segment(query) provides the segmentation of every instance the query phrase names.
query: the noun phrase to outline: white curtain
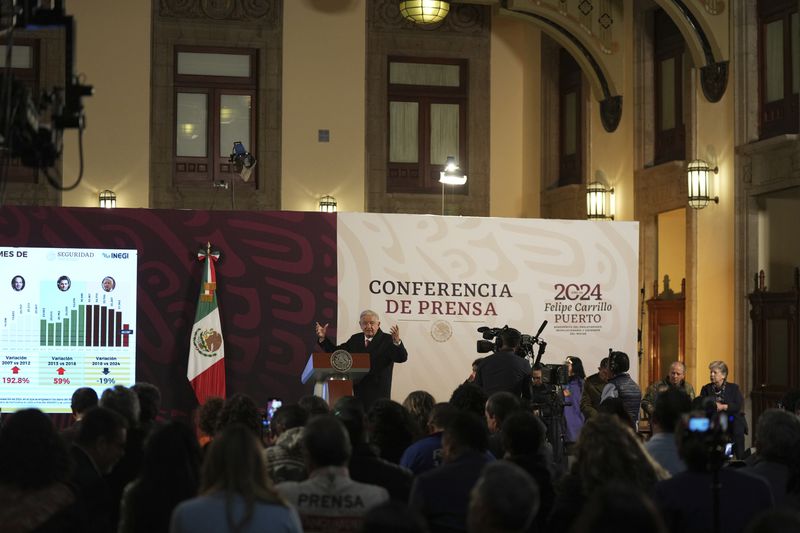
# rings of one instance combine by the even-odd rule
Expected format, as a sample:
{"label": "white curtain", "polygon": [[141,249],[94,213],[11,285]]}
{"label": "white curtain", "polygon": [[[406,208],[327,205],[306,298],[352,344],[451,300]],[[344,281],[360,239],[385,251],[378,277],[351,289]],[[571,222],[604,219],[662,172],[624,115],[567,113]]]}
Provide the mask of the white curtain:
{"label": "white curtain", "polygon": [[418,125],[419,105],[415,102],[390,102],[389,151],[389,161],[393,163],[417,163],[419,158],[418,151]]}
{"label": "white curtain", "polygon": [[783,56],[784,49],[783,44],[783,21],[779,20],[766,24],[765,29],[765,53],[766,69],[765,82],[766,88],[764,97],[766,102],[772,102],[783,99],[784,95],[783,82]]}
{"label": "white curtain", "polygon": [[220,138],[219,155],[226,158],[231,154],[234,141],[241,141],[249,153],[254,153],[256,148],[251,145],[250,134],[250,121],[251,95],[231,95],[221,94],[220,99]]}
{"label": "white curtain", "polygon": [[459,150],[459,104],[431,104],[431,127],[430,150],[430,164],[445,164],[447,156],[455,156],[458,160]]}
{"label": "white curtain", "polygon": [[176,142],[176,155],[180,157],[206,157],[207,139],[207,95],[202,93],[177,93]]}

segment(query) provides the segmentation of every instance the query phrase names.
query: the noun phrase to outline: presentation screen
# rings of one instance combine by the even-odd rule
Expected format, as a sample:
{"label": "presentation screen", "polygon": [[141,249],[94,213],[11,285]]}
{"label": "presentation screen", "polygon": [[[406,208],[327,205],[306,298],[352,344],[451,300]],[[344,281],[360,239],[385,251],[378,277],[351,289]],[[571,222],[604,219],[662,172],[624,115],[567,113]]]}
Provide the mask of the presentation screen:
{"label": "presentation screen", "polygon": [[5,413],[31,407],[54,413],[69,413],[72,393],[79,387],[91,387],[99,393],[116,384],[128,386],[135,383],[137,258],[137,250],[15,247],[0,247],[0,406]]}

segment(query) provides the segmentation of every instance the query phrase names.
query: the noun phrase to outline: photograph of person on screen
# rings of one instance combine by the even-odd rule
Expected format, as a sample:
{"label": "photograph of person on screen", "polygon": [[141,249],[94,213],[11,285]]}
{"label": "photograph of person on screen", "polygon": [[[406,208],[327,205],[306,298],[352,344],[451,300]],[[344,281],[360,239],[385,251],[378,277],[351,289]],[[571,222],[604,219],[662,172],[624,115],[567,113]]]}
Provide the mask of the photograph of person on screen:
{"label": "photograph of person on screen", "polygon": [[70,289],[71,285],[71,281],[69,277],[65,276],[62,276],[58,278],[57,283],[58,289],[63,292],[64,292]]}
{"label": "photograph of person on screen", "polygon": [[20,291],[24,289],[25,287],[25,280],[21,275],[17,275],[12,278],[11,283],[12,288],[16,291]]}
{"label": "photograph of person on screen", "polygon": [[114,290],[116,284],[114,278],[110,276],[107,276],[103,278],[102,283],[102,287],[105,292],[110,292]]}

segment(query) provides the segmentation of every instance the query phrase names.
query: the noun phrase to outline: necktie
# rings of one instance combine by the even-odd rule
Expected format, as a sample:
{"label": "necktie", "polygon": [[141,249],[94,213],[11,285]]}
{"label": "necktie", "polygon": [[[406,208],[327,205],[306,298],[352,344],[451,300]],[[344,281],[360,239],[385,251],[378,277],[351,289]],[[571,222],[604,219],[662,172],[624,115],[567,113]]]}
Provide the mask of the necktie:
{"label": "necktie", "polygon": [[371,341],[371,339],[365,338],[365,347],[366,349],[369,345]]}

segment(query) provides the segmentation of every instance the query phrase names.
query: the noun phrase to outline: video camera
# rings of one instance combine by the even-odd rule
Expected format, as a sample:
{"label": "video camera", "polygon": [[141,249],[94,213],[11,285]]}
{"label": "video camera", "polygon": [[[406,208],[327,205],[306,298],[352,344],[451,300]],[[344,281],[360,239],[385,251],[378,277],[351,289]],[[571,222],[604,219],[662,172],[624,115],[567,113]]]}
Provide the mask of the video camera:
{"label": "video camera", "polygon": [[726,412],[706,413],[697,411],[683,416],[681,423],[683,440],[682,445],[687,452],[692,453],[686,448],[701,448],[706,457],[710,468],[720,468],[722,464],[733,456],[732,443],[730,432],[729,418]]}
{"label": "video camera", "polygon": [[73,17],[65,14],[63,2],[57,2],[51,10],[40,0],[13,0],[9,3],[10,26],[3,25],[0,29],[5,33],[17,29],[36,29],[61,28],[64,34],[65,74],[62,85],[37,95],[12,76],[8,67],[0,72],[0,148],[13,157],[19,157],[22,164],[28,167],[44,169],[54,167],[61,152],[63,130],[71,128],[81,130],[84,126],[84,110],[81,98],[93,95],[93,86],[83,84],[74,71],[75,27]]}
{"label": "video camera", "polygon": [[[532,365],[539,362],[546,348],[546,342],[539,337],[548,323],[545,319],[535,335],[524,334],[513,328],[509,328],[507,325],[501,328],[479,327],[477,331],[482,334],[483,339],[477,341],[476,349],[478,353],[486,353],[495,352],[501,349],[503,345],[503,335],[510,334],[520,337],[519,347],[516,351],[516,354],[529,360]],[[538,345],[539,349],[534,363],[533,358],[533,349],[534,345]]]}

